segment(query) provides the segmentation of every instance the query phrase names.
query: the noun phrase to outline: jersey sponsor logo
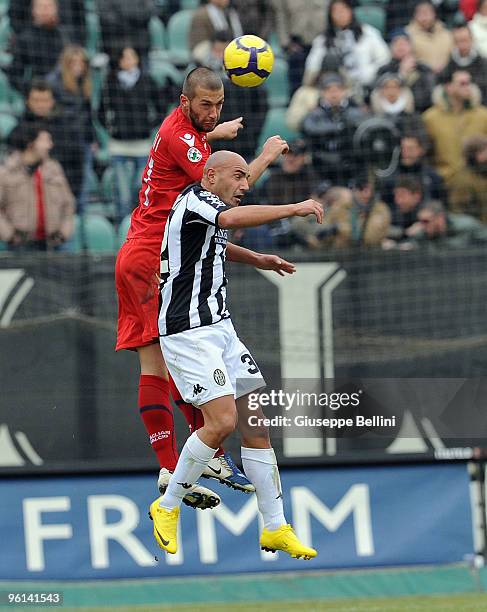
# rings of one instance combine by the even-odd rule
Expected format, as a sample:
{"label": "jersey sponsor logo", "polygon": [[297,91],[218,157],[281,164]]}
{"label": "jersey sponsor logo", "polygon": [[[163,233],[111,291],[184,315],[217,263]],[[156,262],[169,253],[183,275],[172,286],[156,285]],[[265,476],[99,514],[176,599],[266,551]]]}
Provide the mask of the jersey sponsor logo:
{"label": "jersey sponsor logo", "polygon": [[195,141],[195,135],[194,135],[187,133],[183,136],[181,137],[180,135],[179,139],[185,143],[189,147],[194,147]]}
{"label": "jersey sponsor logo", "polygon": [[215,239],[215,243],[224,246],[226,246],[228,241],[228,230],[224,229],[218,229],[215,234],[214,241]]}
{"label": "jersey sponsor logo", "polygon": [[195,147],[191,147],[187,153],[188,160],[194,163],[197,163],[201,161],[203,156],[201,152]]}
{"label": "jersey sponsor logo", "polygon": [[216,369],[213,374],[213,377],[216,383],[220,386],[224,386],[226,382],[226,380],[225,375],[223,371],[219,369]]}
{"label": "jersey sponsor logo", "polygon": [[200,199],[204,200],[208,203],[216,208],[221,208],[226,207],[226,204],[220,200],[220,198],[216,195],[208,191],[200,191],[199,195]]}

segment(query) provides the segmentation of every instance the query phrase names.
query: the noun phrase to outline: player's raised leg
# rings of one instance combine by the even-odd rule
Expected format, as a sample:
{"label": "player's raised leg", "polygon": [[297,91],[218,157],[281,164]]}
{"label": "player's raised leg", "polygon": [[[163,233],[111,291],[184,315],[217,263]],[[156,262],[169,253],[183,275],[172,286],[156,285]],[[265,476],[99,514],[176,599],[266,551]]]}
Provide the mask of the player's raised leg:
{"label": "player's raised leg", "polygon": [[292,557],[308,560],[318,555],[316,550],[301,543],[297,537],[292,527],[285,519],[280,478],[276,456],[271,444],[268,427],[261,425],[250,425],[248,417],[253,416],[252,424],[265,417],[261,409],[250,411],[248,403],[248,395],[237,399],[238,427],[241,437],[241,454],[243,466],[247,475],[255,487],[258,505],[264,521],[264,529],[260,538],[260,545],[263,550],[272,551],[280,550],[287,553]]}
{"label": "player's raised leg", "polygon": [[177,551],[177,526],[180,506],[187,490],[194,486],[218,448],[224,440],[235,428],[237,417],[235,402],[232,394],[209,401],[201,407],[204,418],[204,426],[189,437],[182,450],[174,472],[170,478],[166,491],[163,496],[157,499],[151,504],[149,513],[154,523],[154,537],[161,548],[173,554]]}

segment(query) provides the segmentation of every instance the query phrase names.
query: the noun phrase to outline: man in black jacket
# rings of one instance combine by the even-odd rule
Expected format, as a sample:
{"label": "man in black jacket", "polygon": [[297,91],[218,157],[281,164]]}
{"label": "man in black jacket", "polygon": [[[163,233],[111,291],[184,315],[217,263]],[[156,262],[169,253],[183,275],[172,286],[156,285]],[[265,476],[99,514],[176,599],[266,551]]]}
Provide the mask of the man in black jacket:
{"label": "man in black jacket", "polygon": [[32,0],[32,20],[23,28],[15,39],[13,49],[13,61],[9,69],[9,77],[13,86],[24,94],[26,86],[33,78],[46,76],[56,65],[67,39],[59,25],[59,14],[57,0]]}
{"label": "man in black jacket", "polygon": [[346,186],[355,174],[360,162],[353,150],[353,136],[358,126],[367,116],[365,112],[353,104],[347,93],[343,78],[338,73],[326,73],[320,80],[320,88],[321,92],[318,107],[306,116],[304,120],[302,130],[312,154],[313,165],[323,179],[327,179],[336,185],[342,185]]}
{"label": "man in black jacket", "polygon": [[439,200],[446,204],[447,198],[447,192],[442,178],[432,167],[428,165],[425,158],[427,146],[425,137],[418,133],[410,132],[402,135],[401,140],[401,155],[396,171],[391,175],[382,181],[380,188],[382,199],[392,208],[394,204],[394,189],[396,181],[399,176],[407,176],[416,178],[420,183],[425,199],[430,200],[430,199]]}

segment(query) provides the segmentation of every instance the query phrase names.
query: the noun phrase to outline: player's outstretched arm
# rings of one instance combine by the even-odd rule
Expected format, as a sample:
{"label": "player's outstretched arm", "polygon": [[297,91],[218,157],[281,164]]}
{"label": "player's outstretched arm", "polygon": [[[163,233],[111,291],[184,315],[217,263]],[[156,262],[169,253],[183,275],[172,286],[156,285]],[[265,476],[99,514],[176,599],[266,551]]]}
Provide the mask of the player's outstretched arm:
{"label": "player's outstretched arm", "polygon": [[262,270],[273,270],[283,277],[286,274],[293,274],[296,270],[295,265],[276,255],[259,253],[243,247],[235,245],[231,243],[227,243],[227,254],[226,259],[232,262],[246,264]]}
{"label": "player's outstretched arm", "polygon": [[323,209],[320,203],[312,199],[309,199],[302,202],[291,204],[274,206],[264,205],[253,205],[241,207],[235,207],[221,212],[218,218],[218,226],[224,229],[237,229],[250,227],[254,227],[282,219],[296,216],[303,217],[314,214],[319,224],[323,223]]}
{"label": "player's outstretched arm", "polygon": [[221,123],[222,124],[217,125],[215,129],[207,134],[207,141],[212,142],[218,140],[232,140],[236,138],[240,129],[243,129],[243,117],[239,117],[233,120]]}
{"label": "player's outstretched arm", "polygon": [[260,177],[269,166],[282,154],[286,154],[289,150],[287,142],[278,135],[276,135],[271,137],[266,141],[260,154],[254,161],[249,164],[250,177],[249,180],[249,186],[252,186]]}

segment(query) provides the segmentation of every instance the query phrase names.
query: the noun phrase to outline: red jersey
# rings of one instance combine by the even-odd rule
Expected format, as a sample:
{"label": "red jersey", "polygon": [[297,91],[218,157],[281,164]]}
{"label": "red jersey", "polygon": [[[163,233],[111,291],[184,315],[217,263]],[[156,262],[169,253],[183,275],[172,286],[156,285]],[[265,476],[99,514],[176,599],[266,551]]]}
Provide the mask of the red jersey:
{"label": "red jersey", "polygon": [[131,225],[127,237],[162,242],[165,224],[171,209],[179,193],[192,183],[201,181],[205,164],[211,153],[211,149],[204,132],[198,132],[182,111],[181,107],[177,107],[163,122],[154,140],[142,181],[142,185],[139,195],[139,204],[132,214]]}

